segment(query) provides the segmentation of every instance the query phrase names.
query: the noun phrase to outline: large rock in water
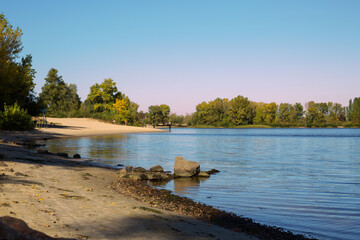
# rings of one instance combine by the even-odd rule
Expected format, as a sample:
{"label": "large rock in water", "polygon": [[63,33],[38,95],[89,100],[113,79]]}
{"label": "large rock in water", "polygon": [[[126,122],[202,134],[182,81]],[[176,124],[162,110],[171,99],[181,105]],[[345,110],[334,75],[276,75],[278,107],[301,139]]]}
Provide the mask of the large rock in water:
{"label": "large rock in water", "polygon": [[189,161],[184,158],[180,156],[177,156],[175,159],[174,172],[175,176],[178,177],[192,177],[197,175],[200,171],[200,164],[197,162],[193,161]]}

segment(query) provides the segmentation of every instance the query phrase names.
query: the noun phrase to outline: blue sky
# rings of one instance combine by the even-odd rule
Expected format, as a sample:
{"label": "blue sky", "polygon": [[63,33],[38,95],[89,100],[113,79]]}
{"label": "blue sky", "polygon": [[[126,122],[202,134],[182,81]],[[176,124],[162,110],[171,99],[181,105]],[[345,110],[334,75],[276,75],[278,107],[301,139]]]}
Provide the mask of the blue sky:
{"label": "blue sky", "polygon": [[0,0],[0,12],[3,12],[13,26],[19,26],[23,31],[23,55],[30,53],[33,57],[33,66],[37,72],[36,77],[36,92],[40,92],[47,73],[51,67],[58,69],[66,83],[76,83],[81,100],[85,100],[91,85],[98,83],[109,77],[116,81],[119,90],[123,92],[140,105],[140,110],[147,110],[148,106],[163,103],[168,104],[174,112],[182,114],[194,112],[197,104],[217,98],[232,98],[238,95],[242,95],[254,101],[269,102],[305,103],[312,100],[319,102],[332,101],[347,105],[349,99],[360,96],[360,1],[340,0],[266,1],[268,0],[228,1],[199,0],[179,1],[161,0],[97,1],[66,0],[60,1],[32,1]]}

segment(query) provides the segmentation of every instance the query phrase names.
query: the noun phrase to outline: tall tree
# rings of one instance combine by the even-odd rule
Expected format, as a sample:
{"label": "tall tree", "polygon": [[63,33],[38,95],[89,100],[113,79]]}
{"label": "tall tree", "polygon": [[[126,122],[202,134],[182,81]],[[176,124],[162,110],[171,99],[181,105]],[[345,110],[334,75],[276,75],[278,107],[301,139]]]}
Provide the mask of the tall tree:
{"label": "tall tree", "polygon": [[35,85],[33,81],[35,76],[35,71],[32,67],[32,58],[30,54],[23,58],[18,62],[19,55],[23,49],[21,40],[22,32],[18,27],[15,30],[5,17],[1,12],[0,17],[0,110],[3,110],[4,104],[11,105],[17,103],[22,108],[29,108],[30,112],[37,99],[34,96],[34,87]]}
{"label": "tall tree", "polygon": [[115,104],[116,99],[122,100],[125,96],[120,92],[117,90],[116,83],[110,78],[104,80],[104,82],[100,84],[96,83],[95,85],[91,86],[89,96],[88,94],[87,100],[89,103],[93,105],[93,110],[96,112],[102,112],[106,110],[111,110],[113,107],[114,102]]}
{"label": "tall tree", "polygon": [[242,96],[239,95],[229,101],[229,110],[228,115],[229,113],[229,118],[233,125],[237,126],[241,125],[252,124],[255,116],[255,105],[246,98]]}
{"label": "tall tree", "polygon": [[58,75],[58,70],[51,68],[48,73],[45,79],[45,83],[40,94],[40,99],[46,106],[50,115],[66,115],[67,112],[79,109],[80,105],[80,99],[77,93],[76,84],[66,84],[62,78],[63,77]]}

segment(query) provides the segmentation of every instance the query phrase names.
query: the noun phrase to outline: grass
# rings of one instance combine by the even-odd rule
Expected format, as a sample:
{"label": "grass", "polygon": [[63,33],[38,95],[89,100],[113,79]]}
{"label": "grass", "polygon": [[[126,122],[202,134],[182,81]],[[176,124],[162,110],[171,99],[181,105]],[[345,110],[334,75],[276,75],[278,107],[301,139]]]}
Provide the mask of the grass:
{"label": "grass", "polygon": [[83,200],[86,200],[86,198],[81,196],[71,195],[65,194],[67,193],[63,193],[59,195],[66,199]]}
{"label": "grass", "polygon": [[[144,207],[139,207],[139,209],[150,212],[158,214],[162,214],[164,213],[160,211],[155,209]],[[132,208],[134,209],[138,208],[136,207]]]}
{"label": "grass", "polygon": [[238,128],[271,128],[271,126],[265,125],[257,125],[253,124],[255,125],[242,125],[235,127]]}

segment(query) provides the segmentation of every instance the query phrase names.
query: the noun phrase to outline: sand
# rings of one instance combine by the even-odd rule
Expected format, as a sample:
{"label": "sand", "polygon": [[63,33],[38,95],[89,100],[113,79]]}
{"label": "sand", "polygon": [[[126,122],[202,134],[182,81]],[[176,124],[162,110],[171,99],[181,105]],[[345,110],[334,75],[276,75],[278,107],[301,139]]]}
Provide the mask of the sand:
{"label": "sand", "polygon": [[[117,170],[102,167],[80,160],[65,158],[56,155],[40,154],[26,149],[21,146],[9,143],[0,143],[0,216],[11,216],[22,219],[32,228],[45,233],[53,237],[61,237],[81,239],[256,239],[256,238],[202,222],[186,216],[163,210],[156,210],[149,205],[113,191],[109,186],[117,176]],[[22,132],[0,132],[0,139],[6,142],[12,141],[19,142],[30,141],[36,139],[56,137],[72,137],[144,132],[157,132],[162,130],[147,128],[139,128],[102,123],[92,119],[47,119],[50,121],[62,124],[52,128],[45,128],[34,131]]]}

